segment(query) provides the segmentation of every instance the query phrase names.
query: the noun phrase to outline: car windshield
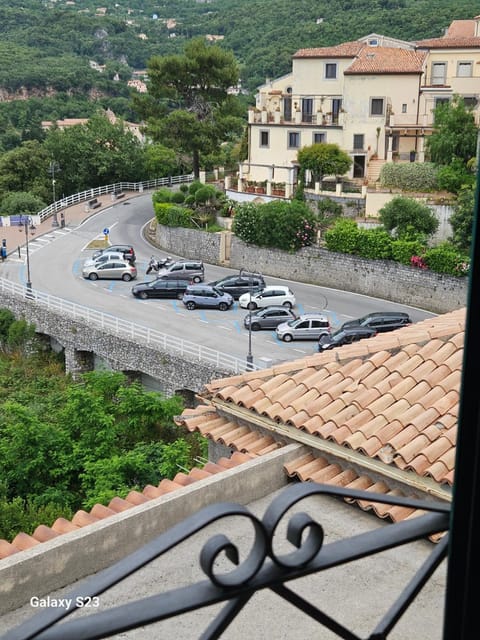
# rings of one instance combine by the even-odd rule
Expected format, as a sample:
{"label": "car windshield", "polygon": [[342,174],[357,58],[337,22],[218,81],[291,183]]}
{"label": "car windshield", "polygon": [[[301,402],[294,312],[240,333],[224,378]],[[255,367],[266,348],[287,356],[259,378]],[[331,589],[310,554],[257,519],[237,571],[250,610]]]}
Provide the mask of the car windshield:
{"label": "car windshield", "polygon": [[219,295],[219,296],[223,296],[224,294],[221,290],[215,287],[212,287],[213,291]]}

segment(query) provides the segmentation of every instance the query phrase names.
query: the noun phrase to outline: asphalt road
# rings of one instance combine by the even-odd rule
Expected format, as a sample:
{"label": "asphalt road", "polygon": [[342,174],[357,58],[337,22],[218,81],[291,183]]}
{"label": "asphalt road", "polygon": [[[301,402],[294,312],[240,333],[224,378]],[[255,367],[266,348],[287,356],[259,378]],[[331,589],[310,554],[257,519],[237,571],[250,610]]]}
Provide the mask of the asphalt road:
{"label": "asphalt road", "polygon": [[[108,228],[111,243],[126,243],[134,245],[137,255],[138,282],[151,278],[144,274],[151,254],[164,258],[166,254],[151,246],[143,237],[142,228],[154,217],[150,193],[131,200],[115,204],[91,217],[72,231],[47,235],[30,241],[30,276],[35,289],[117,317],[242,358],[249,352],[249,333],[243,326],[243,319],[247,312],[236,303],[230,311],[204,310],[187,311],[180,300],[154,300],[140,301],[131,295],[132,284],[121,281],[88,281],[81,277],[82,262],[92,254],[89,244],[96,238],[103,238],[103,229]],[[297,313],[322,310],[329,318],[333,329],[345,321],[377,310],[402,310],[408,312],[414,322],[434,315],[429,312],[348,292],[282,280],[265,276],[266,284],[288,284],[296,296],[297,302],[295,309]],[[316,352],[316,341],[295,341],[287,344],[277,340],[274,331],[262,331],[251,333],[252,354],[256,363],[261,358],[268,358],[275,362],[292,359]],[[12,258],[2,267],[0,276],[25,284],[27,277],[25,260]],[[210,265],[205,265],[205,282],[215,280],[236,270]]]}

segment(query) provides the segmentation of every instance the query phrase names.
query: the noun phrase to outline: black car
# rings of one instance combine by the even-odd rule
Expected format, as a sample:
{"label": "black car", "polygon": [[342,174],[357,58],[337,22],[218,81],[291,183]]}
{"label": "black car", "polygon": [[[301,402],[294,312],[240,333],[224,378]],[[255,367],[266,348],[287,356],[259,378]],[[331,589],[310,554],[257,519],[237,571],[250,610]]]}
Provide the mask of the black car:
{"label": "black car", "polygon": [[378,332],[384,332],[394,330],[410,324],[411,320],[407,313],[399,312],[372,312],[358,319],[350,321],[344,323],[341,328],[344,329],[356,326],[368,327],[373,329]]}
{"label": "black car", "polygon": [[296,318],[296,314],[291,310],[282,305],[280,306],[271,306],[255,310],[245,316],[244,321],[244,326],[248,329],[251,325],[251,330],[254,331],[262,329],[275,329],[280,324]]}
{"label": "black car", "polygon": [[320,352],[361,340],[374,336],[378,333],[374,329],[367,327],[363,327],[359,325],[340,329],[330,335],[324,335],[320,337],[318,344],[318,351]]}
{"label": "black car", "polygon": [[123,255],[125,259],[134,264],[136,260],[136,255],[133,246],[129,245],[121,244],[114,244],[116,245],[111,245],[103,249],[98,250],[93,253],[92,258],[94,259],[106,253],[119,253]]}
{"label": "black car", "polygon": [[169,280],[158,279],[139,283],[132,287],[131,291],[134,296],[142,299],[153,298],[171,298],[182,299],[185,291],[190,284],[190,281],[186,280]]}
{"label": "black car", "polygon": [[236,300],[242,295],[249,292],[256,293],[263,290],[265,287],[265,282],[263,276],[260,274],[252,274],[244,272],[240,272],[240,274],[228,276],[216,281],[208,283],[209,285],[228,293]]}

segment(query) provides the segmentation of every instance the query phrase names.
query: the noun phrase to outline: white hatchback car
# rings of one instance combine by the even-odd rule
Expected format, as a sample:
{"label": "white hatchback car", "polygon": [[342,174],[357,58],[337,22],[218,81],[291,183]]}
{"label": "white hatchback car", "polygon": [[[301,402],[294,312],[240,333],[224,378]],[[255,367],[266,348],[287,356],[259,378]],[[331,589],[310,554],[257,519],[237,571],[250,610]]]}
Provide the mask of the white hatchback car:
{"label": "white hatchback car", "polygon": [[293,292],[286,286],[267,286],[262,291],[255,293],[245,293],[239,297],[239,303],[242,308],[253,309],[261,308],[273,305],[282,305],[290,309],[295,305],[296,301]]}

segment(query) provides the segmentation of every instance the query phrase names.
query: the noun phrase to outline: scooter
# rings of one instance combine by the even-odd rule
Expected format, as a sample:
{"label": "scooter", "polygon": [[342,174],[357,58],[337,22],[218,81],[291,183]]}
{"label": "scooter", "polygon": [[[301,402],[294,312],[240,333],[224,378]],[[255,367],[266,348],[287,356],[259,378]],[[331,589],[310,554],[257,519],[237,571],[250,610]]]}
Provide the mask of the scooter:
{"label": "scooter", "polygon": [[152,272],[158,273],[162,269],[167,267],[174,262],[170,256],[168,256],[161,260],[157,260],[153,255],[148,264],[146,271],[147,275]]}

